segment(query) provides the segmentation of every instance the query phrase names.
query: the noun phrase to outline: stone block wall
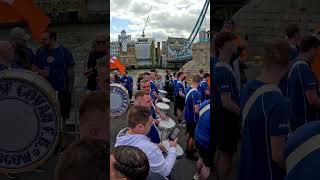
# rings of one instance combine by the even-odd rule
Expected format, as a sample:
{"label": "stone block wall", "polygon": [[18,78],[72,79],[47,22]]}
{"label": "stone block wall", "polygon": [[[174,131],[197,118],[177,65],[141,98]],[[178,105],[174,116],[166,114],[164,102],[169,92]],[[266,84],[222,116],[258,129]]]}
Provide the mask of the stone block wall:
{"label": "stone block wall", "polygon": [[192,50],[193,52],[193,59],[187,63],[183,66],[184,72],[186,72],[188,75],[188,79],[192,77],[193,75],[198,74],[200,69],[202,69],[206,72],[210,72],[210,44],[208,43],[194,43],[193,46]]}

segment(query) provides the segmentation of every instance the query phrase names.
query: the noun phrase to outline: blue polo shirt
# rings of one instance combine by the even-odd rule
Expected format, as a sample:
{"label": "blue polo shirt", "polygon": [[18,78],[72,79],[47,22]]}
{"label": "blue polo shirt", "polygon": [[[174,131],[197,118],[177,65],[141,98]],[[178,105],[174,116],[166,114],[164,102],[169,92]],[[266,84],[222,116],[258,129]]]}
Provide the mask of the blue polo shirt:
{"label": "blue polo shirt", "polygon": [[131,76],[126,76],[128,77],[124,76],[122,77],[120,78],[122,79],[120,79],[123,85],[128,91],[132,91],[133,89],[133,80]]}
{"label": "blue polo shirt", "polygon": [[184,111],[184,117],[187,123],[192,122],[197,122],[198,120],[199,114],[197,113],[195,113],[195,105],[200,105],[201,101],[201,99],[199,91],[195,88],[193,91],[188,94],[188,92],[192,90],[193,89],[191,89],[185,93],[188,97],[186,97]]}
{"label": "blue polo shirt", "polygon": [[293,130],[308,122],[319,120],[319,116],[317,110],[309,104],[308,100],[305,93],[306,91],[315,89],[319,95],[318,86],[318,82],[314,73],[312,72],[310,64],[298,64],[292,67],[291,74],[288,80],[288,86],[289,98],[291,99],[293,112],[292,116],[292,120],[290,124]]}
{"label": "blue polo shirt", "polygon": [[[159,134],[157,130],[157,129],[154,124],[150,127],[150,130],[147,136],[149,137],[151,142],[158,144],[160,143],[160,139]],[[153,106],[152,108],[151,106],[150,111],[153,119],[154,119],[158,118],[156,116],[156,112]]]}
{"label": "blue polo shirt", "polygon": [[206,90],[209,90],[209,87],[207,81],[202,81],[200,84],[199,89],[200,89],[199,91],[201,95],[201,102],[205,102],[204,101],[209,99],[211,97],[209,96],[208,96],[205,94]]}
{"label": "blue polo shirt", "polygon": [[195,138],[196,144],[201,146],[202,148],[210,150],[211,148],[211,143],[210,138],[211,140],[210,119],[210,100],[207,100],[200,104],[199,118],[195,131]]}
{"label": "blue polo shirt", "polygon": [[[215,66],[213,76],[213,80],[212,84],[213,84],[212,88],[213,96],[213,103],[214,107],[222,107],[221,96],[222,93],[225,93],[230,92],[232,101],[236,104],[239,105],[239,91],[238,89],[236,80],[232,72],[227,68],[223,66],[217,66],[221,63],[217,63]],[[230,64],[229,67],[231,68]]]}
{"label": "blue polo shirt", "polygon": [[290,54],[289,61],[293,61],[298,57],[299,53],[299,48],[297,47],[293,48],[290,49]]}
{"label": "blue polo shirt", "polygon": [[175,79],[173,81],[174,88],[175,87],[178,81],[179,80]]}
{"label": "blue polo shirt", "polygon": [[[49,71],[48,81],[53,87],[56,91],[67,91],[68,89],[68,70],[70,66],[74,64],[74,60],[72,54],[65,48],[61,46],[57,48],[53,49],[41,48],[37,51],[36,58],[36,62],[37,66],[41,69],[44,70],[44,69]],[[54,58],[52,62],[47,58],[51,56]]]}
{"label": "blue polo shirt", "polygon": [[154,100],[158,99],[153,95],[153,92],[157,92],[155,93],[159,94],[158,91],[158,89],[155,83],[153,82],[155,81],[150,81],[150,88],[151,92],[150,93],[153,100]]}
{"label": "blue polo shirt", "polygon": [[[320,179],[319,167],[320,157],[320,148],[318,140],[317,140],[320,134],[320,121],[316,121],[312,122],[303,125],[294,132],[289,136],[285,147],[284,156],[286,160],[287,167],[287,173],[286,180],[316,180]],[[304,143],[308,142],[314,146],[312,147],[306,147]],[[307,154],[303,155],[305,153],[300,153],[301,149],[306,150]],[[294,161],[290,160],[290,156],[294,157],[298,160]]]}
{"label": "blue polo shirt", "polygon": [[177,81],[175,88],[175,97],[179,96],[179,92],[182,91],[184,94],[185,92],[185,88],[181,81]]}
{"label": "blue polo shirt", "polygon": [[[272,159],[271,136],[285,136],[289,133],[288,123],[290,116],[290,100],[278,92],[273,91],[271,92],[267,92],[259,96],[252,105],[246,117],[242,132],[243,137],[238,168],[238,180],[246,180],[250,179],[255,180],[266,179],[283,180],[286,172],[280,168]],[[241,91],[241,112],[243,117],[243,109],[246,103],[253,93],[265,83],[257,80],[247,82]]]}

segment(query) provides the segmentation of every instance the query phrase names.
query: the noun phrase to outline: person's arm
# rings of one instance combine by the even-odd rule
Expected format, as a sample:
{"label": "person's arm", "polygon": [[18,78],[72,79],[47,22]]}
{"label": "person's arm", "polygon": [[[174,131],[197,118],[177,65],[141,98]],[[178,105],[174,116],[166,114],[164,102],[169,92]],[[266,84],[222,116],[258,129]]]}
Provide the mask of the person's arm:
{"label": "person's arm", "polygon": [[210,91],[209,90],[205,90],[205,95],[210,96]]}
{"label": "person's arm", "polygon": [[314,90],[309,90],[305,91],[305,94],[310,105],[315,107],[320,110],[320,100],[318,94],[317,96],[317,92],[316,89],[312,89]]}
{"label": "person's arm", "polygon": [[201,95],[197,92],[194,98],[194,102],[195,106],[194,104],[195,113],[198,114],[199,114],[201,101]]}
{"label": "person's arm", "polygon": [[302,81],[303,88],[305,92],[304,92],[310,105],[318,109],[320,109],[320,99],[317,93],[317,80],[315,76],[310,69],[308,69],[304,66],[299,66],[301,67],[301,71]]}
{"label": "person's arm", "polygon": [[281,169],[285,170],[286,168],[285,162],[283,154],[284,149],[286,142],[286,136],[271,136],[271,143],[272,155],[272,159]]}
{"label": "person's arm", "polygon": [[66,49],[63,50],[66,57],[65,60],[66,60],[66,64],[68,68],[68,87],[69,92],[72,92],[73,90],[74,82],[75,78],[74,65],[75,64],[74,61],[72,54]]}
{"label": "person's arm", "polygon": [[240,115],[240,107],[233,102],[231,98],[231,93],[229,92],[223,92],[221,95],[222,106],[232,112],[236,114]]}
{"label": "person's arm", "polygon": [[167,157],[165,159],[160,149],[158,147],[157,150],[153,150],[148,158],[149,159],[150,169],[153,172],[158,173],[164,177],[168,176],[171,172],[177,157],[176,153],[177,139],[175,141],[171,142],[170,141],[170,146]]}
{"label": "person's arm", "polygon": [[283,103],[279,104],[275,104],[271,113],[270,119],[267,119],[269,126],[270,139],[271,149],[272,160],[282,169],[284,170],[286,169],[285,165],[285,161],[283,153],[286,142],[286,138],[289,132],[289,128],[288,123],[290,118],[291,112],[290,104],[289,100],[287,100]]}
{"label": "person's arm", "polygon": [[69,92],[72,92],[73,90],[75,78],[74,66],[73,64],[69,66],[68,71],[68,77],[69,81],[68,82]]}

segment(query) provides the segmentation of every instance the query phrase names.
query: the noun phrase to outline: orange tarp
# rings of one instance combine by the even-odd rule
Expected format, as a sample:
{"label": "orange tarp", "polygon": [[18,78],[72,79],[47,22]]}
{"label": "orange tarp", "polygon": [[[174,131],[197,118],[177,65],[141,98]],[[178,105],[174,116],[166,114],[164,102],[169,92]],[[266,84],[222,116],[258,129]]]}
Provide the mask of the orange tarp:
{"label": "orange tarp", "polygon": [[120,62],[120,60],[115,57],[113,57],[110,61],[110,68],[111,72],[113,70],[117,70],[121,73],[119,74],[124,74],[125,72],[126,67]]}
{"label": "orange tarp", "polygon": [[34,4],[32,0],[14,0],[12,4],[8,4],[3,2],[4,1],[0,1],[0,10],[1,14],[0,19],[0,23],[12,23],[25,22],[28,26],[30,30],[32,33],[34,39],[39,40],[42,32],[45,31],[50,21],[49,17],[36,5]]}

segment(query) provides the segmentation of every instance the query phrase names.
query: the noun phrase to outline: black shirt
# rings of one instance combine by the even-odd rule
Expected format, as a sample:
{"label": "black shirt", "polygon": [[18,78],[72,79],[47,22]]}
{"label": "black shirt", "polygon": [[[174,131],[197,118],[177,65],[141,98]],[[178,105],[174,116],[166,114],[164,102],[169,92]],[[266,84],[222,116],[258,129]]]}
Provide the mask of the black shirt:
{"label": "black shirt", "polygon": [[97,69],[96,66],[97,62],[96,60],[105,56],[106,54],[105,52],[101,52],[91,51],[89,55],[89,56],[87,64],[87,69],[93,68],[93,71],[94,73],[88,77],[88,79],[87,86],[88,90],[95,91],[97,86],[97,82],[96,79],[98,75]]}

